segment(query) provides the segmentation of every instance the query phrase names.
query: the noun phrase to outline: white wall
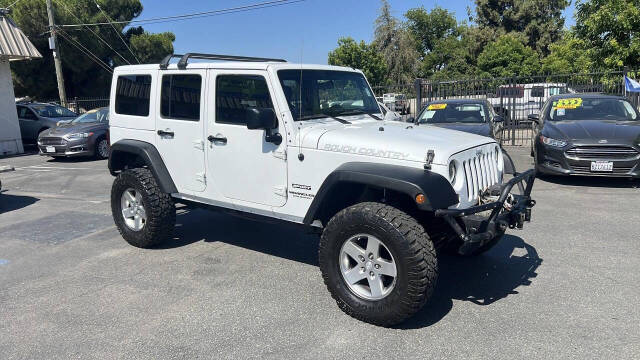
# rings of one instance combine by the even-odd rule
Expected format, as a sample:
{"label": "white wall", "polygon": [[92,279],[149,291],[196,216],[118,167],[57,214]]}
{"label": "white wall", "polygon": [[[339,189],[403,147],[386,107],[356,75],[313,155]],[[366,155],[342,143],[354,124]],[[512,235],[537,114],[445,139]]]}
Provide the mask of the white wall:
{"label": "white wall", "polygon": [[0,58],[0,156],[19,153],[23,153],[23,148],[16,109],[14,92],[9,63],[8,59],[4,58]]}

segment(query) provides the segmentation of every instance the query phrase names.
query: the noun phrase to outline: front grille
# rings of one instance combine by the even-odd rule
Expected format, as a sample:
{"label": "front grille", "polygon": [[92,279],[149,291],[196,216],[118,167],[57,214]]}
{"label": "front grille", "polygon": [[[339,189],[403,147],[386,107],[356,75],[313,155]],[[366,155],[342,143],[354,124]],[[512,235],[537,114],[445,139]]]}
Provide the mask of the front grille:
{"label": "front grille", "polygon": [[468,200],[473,201],[477,199],[482,191],[499,182],[498,161],[496,158],[496,154],[493,150],[489,152],[480,154],[463,161],[463,167],[466,179]]}
{"label": "front grille", "polygon": [[612,172],[592,172],[590,166],[582,166],[574,165],[570,168],[577,174],[587,174],[591,175],[596,174],[600,174],[605,175],[609,174],[622,175],[628,174],[634,167],[619,167],[614,165]]}
{"label": "front grille", "polygon": [[45,146],[50,145],[48,146],[59,145],[65,145],[66,143],[66,141],[65,140],[61,138],[56,138],[53,137],[49,138],[43,138],[39,139],[40,144]]}
{"label": "front grille", "polygon": [[568,157],[578,159],[601,159],[624,160],[631,160],[637,158],[639,154],[639,152],[633,148],[625,146],[578,146],[570,149],[565,152]]}

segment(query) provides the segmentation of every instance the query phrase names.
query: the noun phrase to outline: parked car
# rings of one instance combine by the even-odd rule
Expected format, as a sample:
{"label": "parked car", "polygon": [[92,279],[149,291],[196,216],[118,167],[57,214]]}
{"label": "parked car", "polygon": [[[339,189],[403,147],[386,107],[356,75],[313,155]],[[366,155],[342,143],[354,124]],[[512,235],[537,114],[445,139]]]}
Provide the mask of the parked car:
{"label": "parked car", "polygon": [[40,133],[48,129],[55,127],[60,120],[70,120],[75,119],[78,115],[74,112],[61,106],[53,104],[32,102],[21,102],[16,104],[17,111],[22,140],[26,143],[35,143]]}
{"label": "parked car", "polygon": [[105,107],[92,110],[80,116],[74,120],[51,129],[46,130],[41,133],[38,139],[38,144],[41,155],[57,157],[62,156],[66,157],[77,156],[94,156],[98,158],[109,158],[109,146],[108,136],[109,126],[109,109]]}
{"label": "parked car", "polygon": [[[446,247],[464,255],[478,255],[499,242],[508,228],[522,227],[531,217],[531,209],[535,204],[530,195],[536,172],[530,168],[504,183],[502,149],[493,139],[446,129],[379,121],[380,109],[363,72],[345,67],[291,64],[277,59],[251,58],[252,63],[242,62],[248,58],[209,54],[185,54],[177,65],[169,64],[170,56],[160,64],[120,66],[114,69],[111,96],[112,149],[108,168],[115,177],[111,192],[111,208],[115,224],[125,240],[135,247],[152,247],[171,238],[176,219],[176,202],[264,220],[277,219],[305,226],[322,234],[319,241],[319,267],[326,285],[341,310],[358,319],[385,326],[396,325],[420,310],[435,289],[438,264],[436,249]],[[189,58],[237,61],[229,63],[211,61],[189,66]],[[522,194],[510,191],[521,182],[528,183]]]}
{"label": "parked car", "polygon": [[378,104],[382,113],[384,120],[397,121],[402,121],[402,117],[396,112],[392,111],[382,103],[378,101]]}
{"label": "parked car", "polygon": [[530,83],[528,84],[502,85],[497,90],[496,94],[489,94],[487,99],[491,104],[497,113],[505,118],[518,121],[521,120],[527,120],[529,114],[538,114],[542,106],[549,97],[557,95],[575,92],[564,83]]}
{"label": "parked car", "polygon": [[539,173],[557,175],[585,175],[627,177],[640,177],[640,113],[628,100],[622,97],[593,94],[571,94],[551,97],[545,105],[540,116],[532,113],[529,117],[534,123],[534,127],[531,152],[535,159],[536,167]]}
{"label": "parked car", "polygon": [[424,124],[467,132],[479,135],[490,137],[500,142],[502,138],[503,128],[503,118],[496,114],[490,103],[486,100],[474,99],[456,99],[454,100],[443,100],[431,102],[426,105],[418,115],[415,121],[412,117],[408,120],[419,124]]}
{"label": "parked car", "polygon": [[409,112],[409,103],[405,95],[403,94],[387,93],[389,94],[383,94],[383,104],[389,108],[390,110],[398,112],[403,115]]}

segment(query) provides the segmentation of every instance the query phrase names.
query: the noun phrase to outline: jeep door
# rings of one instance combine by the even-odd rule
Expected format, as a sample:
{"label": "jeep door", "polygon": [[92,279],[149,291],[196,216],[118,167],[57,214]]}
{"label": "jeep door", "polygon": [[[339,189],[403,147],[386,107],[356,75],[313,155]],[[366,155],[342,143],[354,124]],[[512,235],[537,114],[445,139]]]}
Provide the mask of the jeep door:
{"label": "jeep door", "polygon": [[204,127],[206,110],[205,102],[201,101],[205,94],[206,78],[206,70],[173,70],[159,72],[159,81],[160,85],[157,89],[158,94],[156,98],[160,100],[156,118],[156,145],[179,192],[202,192],[206,189]]}
{"label": "jeep door", "polygon": [[[272,100],[274,92],[266,71],[212,70],[209,87],[215,90],[209,92],[208,103],[213,105],[207,120],[208,134],[212,140],[207,143],[209,172],[213,180],[215,191],[220,192],[225,201],[231,201],[237,204],[244,202],[280,207],[286,203],[287,172],[284,148],[286,150],[286,132],[281,118],[279,122],[279,128],[272,130],[249,130],[246,125],[248,112],[253,108],[272,108],[280,118],[276,102]],[[281,133],[285,139],[278,145],[265,140],[268,131]]]}

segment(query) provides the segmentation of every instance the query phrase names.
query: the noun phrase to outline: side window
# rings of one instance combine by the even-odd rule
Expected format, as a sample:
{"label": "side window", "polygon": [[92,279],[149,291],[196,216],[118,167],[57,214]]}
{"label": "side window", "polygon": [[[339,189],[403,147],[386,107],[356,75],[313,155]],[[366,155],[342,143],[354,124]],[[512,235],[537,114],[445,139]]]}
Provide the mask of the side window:
{"label": "side window", "polygon": [[163,118],[193,121],[200,121],[200,108],[202,79],[200,75],[194,74],[185,74],[183,75],[163,75],[162,79],[161,98],[161,114]]}
{"label": "side window", "polygon": [[531,97],[535,97],[540,98],[544,97],[544,87],[539,86],[535,86],[531,88]]}
{"label": "side window", "polygon": [[115,111],[117,114],[138,116],[149,116],[151,81],[151,75],[126,75],[118,77],[117,81],[115,105]]}
{"label": "side window", "polygon": [[20,106],[17,109],[18,117],[22,119],[33,120],[37,120],[37,116],[33,113],[34,112],[26,107]]}
{"label": "side window", "polygon": [[217,77],[216,82],[216,123],[222,123],[240,125],[246,125],[246,109],[251,108],[274,108],[266,81],[263,76],[253,75],[222,75]]}

